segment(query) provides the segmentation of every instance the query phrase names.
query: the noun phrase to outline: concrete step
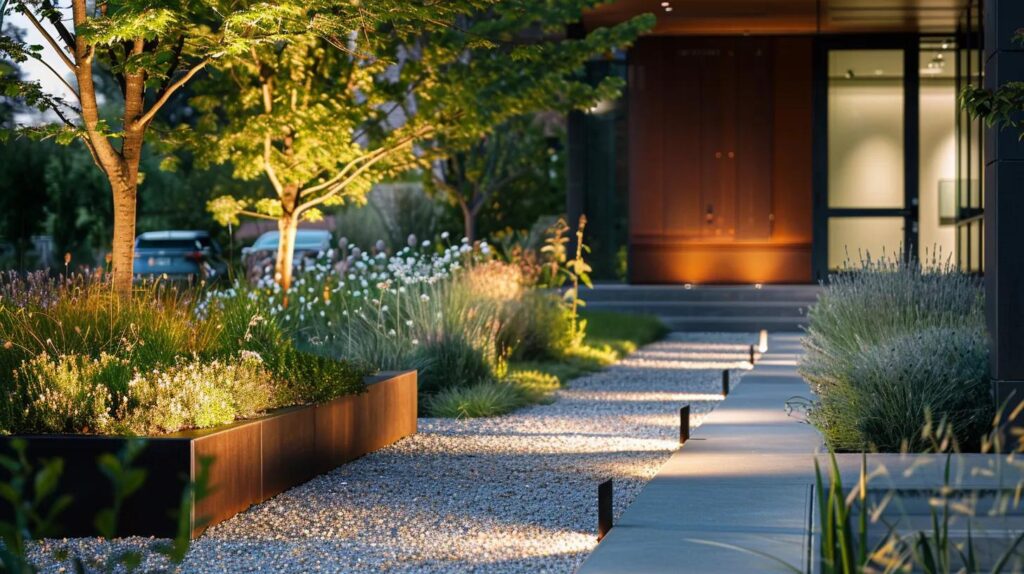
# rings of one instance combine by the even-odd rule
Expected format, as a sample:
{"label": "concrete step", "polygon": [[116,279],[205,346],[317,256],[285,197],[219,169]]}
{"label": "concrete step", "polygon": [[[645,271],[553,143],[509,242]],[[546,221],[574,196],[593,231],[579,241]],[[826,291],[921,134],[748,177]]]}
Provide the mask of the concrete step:
{"label": "concrete step", "polygon": [[711,301],[596,301],[585,299],[588,309],[614,311],[619,312],[652,314],[660,316],[681,316],[698,317],[721,316],[744,317],[784,317],[802,319],[811,303],[780,301],[766,301],[762,302],[746,301],[729,301],[725,302]]}
{"label": "concrete step", "polygon": [[821,288],[816,285],[768,285],[758,288],[751,286],[695,286],[688,288],[678,285],[633,285],[604,283],[595,285],[593,289],[584,289],[581,295],[587,301],[681,301],[687,302],[706,301],[728,302],[733,301],[765,302],[770,301],[783,302],[812,303],[816,301]]}
{"label": "concrete step", "polygon": [[703,316],[699,317],[685,316],[658,316],[661,320],[670,330],[677,331],[702,332],[756,332],[764,328],[772,332],[800,332],[807,323],[806,318],[794,317],[762,317],[740,316]]}

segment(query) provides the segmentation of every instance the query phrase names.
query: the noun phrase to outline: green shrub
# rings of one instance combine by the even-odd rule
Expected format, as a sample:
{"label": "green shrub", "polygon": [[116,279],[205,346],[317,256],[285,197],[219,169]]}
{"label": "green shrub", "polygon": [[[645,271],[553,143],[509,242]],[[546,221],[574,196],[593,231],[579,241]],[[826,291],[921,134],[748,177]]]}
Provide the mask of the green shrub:
{"label": "green shrub", "polygon": [[884,451],[921,448],[920,433],[928,420],[950,424],[961,444],[976,445],[991,423],[994,407],[987,380],[987,339],[985,334],[983,297],[978,280],[948,266],[935,263],[924,268],[915,260],[866,261],[862,269],[836,274],[809,313],[809,326],[803,342],[806,352],[799,371],[809,381],[817,397],[811,408],[810,419],[822,432],[831,448],[838,450],[858,450],[871,447]]}
{"label": "green shrub", "polygon": [[449,387],[425,399],[425,410],[429,416],[451,418],[470,418],[501,415],[527,404],[522,395],[513,385],[503,382],[487,382],[465,387]]}
{"label": "green shrub", "polygon": [[417,363],[422,367],[418,379],[420,393],[428,395],[449,389],[469,387],[491,381],[495,378],[493,365],[485,353],[462,334],[456,331],[450,331],[421,343],[417,351]]}
{"label": "green shrub", "polygon": [[928,447],[928,442],[921,431],[932,423],[948,422],[955,437],[968,448],[976,448],[978,439],[990,429],[995,414],[988,374],[988,347],[986,334],[980,330],[971,331],[945,328],[929,328],[913,334],[903,335],[850,355],[828,372],[816,373],[815,380],[829,390],[821,393],[819,403],[811,413],[811,419],[823,432],[830,446],[843,450],[858,450],[872,448],[885,452],[907,450],[916,452]]}
{"label": "green shrub", "polygon": [[531,290],[526,293],[508,322],[504,325],[500,335],[504,346],[513,349],[512,358],[519,360],[556,360],[562,358],[574,344],[571,321],[571,311],[564,305],[556,294],[540,290]]}
{"label": "green shrub", "polygon": [[279,363],[271,368],[276,378],[285,382],[285,395],[282,400],[289,404],[326,402],[342,396],[365,392],[365,377],[372,374],[373,370],[361,362],[351,361],[342,361],[289,347],[291,350],[281,356]]}

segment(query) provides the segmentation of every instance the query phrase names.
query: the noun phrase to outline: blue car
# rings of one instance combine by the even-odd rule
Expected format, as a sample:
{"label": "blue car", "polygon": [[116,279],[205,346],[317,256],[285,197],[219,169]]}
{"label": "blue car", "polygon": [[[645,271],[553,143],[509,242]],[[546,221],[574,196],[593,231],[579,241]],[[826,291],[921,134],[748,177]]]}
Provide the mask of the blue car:
{"label": "blue car", "polygon": [[[242,249],[242,263],[246,271],[247,278],[252,282],[265,277],[272,277],[280,240],[280,235],[278,231],[270,231],[262,234],[253,245]],[[294,247],[293,265],[297,268],[301,268],[331,248],[331,234],[328,230],[308,229],[299,229],[296,235]]]}
{"label": "blue car", "polygon": [[207,231],[155,231],[141,234],[136,238],[134,270],[136,279],[148,279],[167,276],[166,279],[192,281],[215,281],[227,275],[227,264],[222,256],[220,247]]}

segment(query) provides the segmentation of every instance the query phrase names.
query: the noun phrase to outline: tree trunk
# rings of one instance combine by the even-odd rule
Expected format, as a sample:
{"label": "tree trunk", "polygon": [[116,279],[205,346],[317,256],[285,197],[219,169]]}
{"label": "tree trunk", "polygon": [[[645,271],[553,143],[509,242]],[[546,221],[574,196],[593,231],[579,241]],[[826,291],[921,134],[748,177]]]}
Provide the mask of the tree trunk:
{"label": "tree trunk", "polygon": [[113,269],[112,283],[115,291],[123,295],[130,294],[133,280],[134,252],[136,224],[138,173],[144,139],[144,132],[137,129],[130,129],[125,132],[122,142],[122,158],[115,177],[110,177],[112,188],[114,208],[114,223],[111,264]]}
{"label": "tree trunk", "polygon": [[291,285],[292,280],[295,242],[298,226],[298,217],[291,215],[286,215],[277,220],[280,237],[275,269],[275,279],[284,291],[284,303],[287,307],[287,293]]}
{"label": "tree trunk", "polygon": [[136,224],[136,186],[130,186],[116,180],[111,181],[113,193],[114,213],[113,239],[111,256],[112,276],[112,286],[116,292],[123,295],[130,294],[133,280],[134,247]]}
{"label": "tree trunk", "polygon": [[476,238],[476,221],[477,211],[470,209],[464,202],[460,204],[462,210],[464,221],[464,235],[471,246],[474,243]]}

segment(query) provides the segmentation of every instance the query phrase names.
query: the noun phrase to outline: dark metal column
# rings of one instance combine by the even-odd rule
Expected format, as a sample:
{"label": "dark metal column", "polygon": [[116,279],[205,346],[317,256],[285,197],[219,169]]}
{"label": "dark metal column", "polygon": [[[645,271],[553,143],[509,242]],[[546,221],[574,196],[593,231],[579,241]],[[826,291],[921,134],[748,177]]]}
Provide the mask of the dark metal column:
{"label": "dark metal column", "polygon": [[[985,201],[985,272],[988,328],[992,339],[991,372],[997,399],[1001,405],[1009,400],[1007,408],[1013,411],[1024,398],[1024,145],[1020,141],[1016,130],[996,127],[986,131]],[[985,65],[987,87],[993,88],[1007,82],[1024,80],[1024,47],[1012,41],[1015,31],[1024,27],[1024,3],[1020,0],[986,0],[984,7]]]}

